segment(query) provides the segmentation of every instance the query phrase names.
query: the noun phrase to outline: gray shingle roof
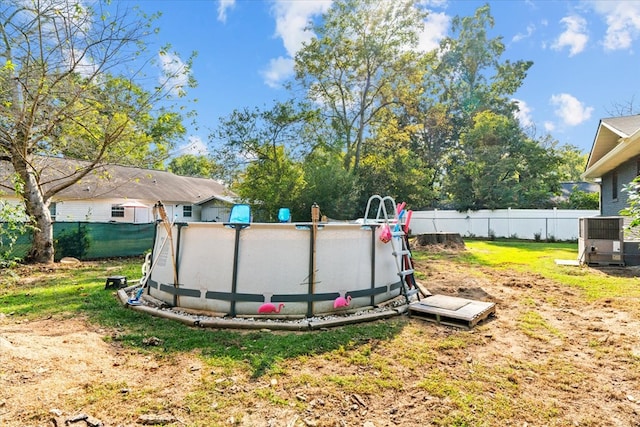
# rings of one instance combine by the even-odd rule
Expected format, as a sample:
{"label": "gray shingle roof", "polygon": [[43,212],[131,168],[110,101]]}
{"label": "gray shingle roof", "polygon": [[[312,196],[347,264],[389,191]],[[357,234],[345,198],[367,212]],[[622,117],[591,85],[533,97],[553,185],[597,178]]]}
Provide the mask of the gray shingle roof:
{"label": "gray shingle roof", "polygon": [[622,137],[628,137],[634,134],[640,130],[640,115],[631,115],[633,116],[614,117],[610,118],[602,119],[602,123],[608,126],[614,130]]}
{"label": "gray shingle roof", "polygon": [[[77,183],[59,192],[54,198],[60,200],[72,200],[110,198],[124,198],[196,204],[208,199],[214,198],[226,201],[232,201],[236,196],[222,184],[211,179],[178,176],[169,172],[109,164],[99,167],[84,177]],[[87,165],[87,162],[62,158],[44,157],[38,159],[38,168],[41,172],[41,182],[45,191],[62,178]],[[0,171],[0,183],[7,185],[13,170],[7,162],[1,165],[9,165],[9,169],[4,167]]]}

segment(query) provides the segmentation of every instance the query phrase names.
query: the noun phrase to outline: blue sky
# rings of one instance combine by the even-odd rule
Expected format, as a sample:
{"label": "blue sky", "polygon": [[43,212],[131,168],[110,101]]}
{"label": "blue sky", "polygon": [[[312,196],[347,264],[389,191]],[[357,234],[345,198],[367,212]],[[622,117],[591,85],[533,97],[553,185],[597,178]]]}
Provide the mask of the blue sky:
{"label": "blue sky", "polygon": [[[526,1],[489,1],[495,24],[490,36],[501,36],[506,47],[503,59],[534,61],[523,86],[513,97],[520,102],[522,123],[534,128],[537,136],[548,134],[561,143],[575,145],[586,153],[590,150],[600,118],[618,115],[621,107],[627,107],[633,102],[640,107],[638,88],[640,69],[636,50],[640,49],[640,1]],[[197,100],[199,128],[190,129],[188,142],[183,145],[179,153],[205,153],[209,130],[216,127],[220,118],[239,108],[270,106],[275,99],[286,99],[288,94],[281,84],[292,75],[292,56],[311,35],[303,30],[305,25],[330,7],[330,0],[164,0],[138,2],[146,12],[161,12],[159,41],[170,43],[181,58],[187,58],[192,51],[198,52],[193,71],[199,86],[188,94]],[[452,16],[470,16],[487,1],[423,1],[430,12],[420,44],[425,49],[433,48],[447,34]]]}

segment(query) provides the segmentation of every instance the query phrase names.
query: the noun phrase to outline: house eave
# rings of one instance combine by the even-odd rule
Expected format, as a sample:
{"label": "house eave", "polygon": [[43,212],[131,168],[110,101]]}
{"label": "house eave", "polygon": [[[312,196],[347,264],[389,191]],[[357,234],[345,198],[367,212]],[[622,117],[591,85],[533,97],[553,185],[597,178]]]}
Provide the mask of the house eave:
{"label": "house eave", "polygon": [[598,178],[613,170],[626,161],[635,156],[640,155],[640,144],[637,137],[635,138],[622,139],[613,149],[603,156],[596,162],[585,170],[585,172],[581,175],[581,179],[592,181]]}

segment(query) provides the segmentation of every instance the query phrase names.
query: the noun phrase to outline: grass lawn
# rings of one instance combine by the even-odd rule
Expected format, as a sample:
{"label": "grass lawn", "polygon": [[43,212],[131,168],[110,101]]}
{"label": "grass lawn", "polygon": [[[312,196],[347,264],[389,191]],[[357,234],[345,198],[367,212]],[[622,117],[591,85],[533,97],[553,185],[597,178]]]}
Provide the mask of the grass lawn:
{"label": "grass lawn", "polygon": [[[77,325],[78,318],[88,325],[86,333],[98,334],[102,344],[92,344],[112,366],[101,365],[91,380],[76,380],[69,373],[56,378],[51,358],[42,358],[41,375],[22,367],[19,353],[0,369],[0,378],[9,386],[0,391],[0,424],[10,426],[43,425],[54,406],[67,414],[85,412],[110,425],[131,425],[145,415],[169,413],[172,417],[165,425],[211,426],[236,425],[339,426],[343,425],[400,426],[487,426],[508,425],[595,426],[632,425],[640,413],[640,393],[633,394],[640,376],[640,311],[638,305],[640,279],[628,270],[559,266],[553,260],[577,258],[577,244],[469,241],[464,252],[415,251],[418,278],[427,288],[453,293],[471,289],[484,291],[498,305],[497,318],[468,331],[402,316],[388,320],[304,333],[197,329],[123,308],[104,286],[106,277],[120,273],[132,280],[140,277],[141,258],[84,263],[79,267],[26,267],[3,273],[0,285],[0,339],[22,331],[22,325]],[[46,380],[50,391],[45,397],[14,403],[18,394],[38,393]],[[41,337],[24,326],[24,332],[31,341]],[[60,343],[60,352],[76,338],[65,338]],[[63,384],[56,389],[54,378]]]}

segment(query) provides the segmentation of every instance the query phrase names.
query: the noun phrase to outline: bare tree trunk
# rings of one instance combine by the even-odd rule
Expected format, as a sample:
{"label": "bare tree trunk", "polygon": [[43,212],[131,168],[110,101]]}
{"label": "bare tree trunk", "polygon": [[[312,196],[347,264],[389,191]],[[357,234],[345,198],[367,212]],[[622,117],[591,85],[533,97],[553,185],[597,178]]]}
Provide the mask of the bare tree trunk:
{"label": "bare tree trunk", "polygon": [[[32,216],[35,227],[33,234],[33,242],[31,249],[26,258],[27,262],[42,263],[54,263],[53,228],[50,213],[48,207],[48,203],[33,203],[33,209]],[[32,202],[26,202],[27,207]],[[31,210],[28,207],[27,211]]]}
{"label": "bare tree trunk", "polygon": [[22,190],[25,206],[25,210],[34,227],[33,236],[32,247],[25,260],[28,262],[39,263],[54,263],[53,229],[49,207],[49,200],[45,200],[33,170],[22,157],[17,156],[13,156],[14,163],[14,168],[20,177],[24,186]]}

